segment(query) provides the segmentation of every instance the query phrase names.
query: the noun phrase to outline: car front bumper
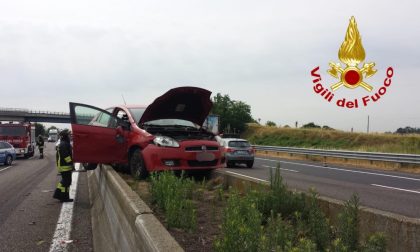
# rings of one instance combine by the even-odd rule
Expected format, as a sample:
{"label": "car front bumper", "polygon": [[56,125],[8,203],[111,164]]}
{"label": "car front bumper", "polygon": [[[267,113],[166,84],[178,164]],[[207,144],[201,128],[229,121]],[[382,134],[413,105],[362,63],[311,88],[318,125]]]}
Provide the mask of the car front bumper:
{"label": "car front bumper", "polygon": [[232,161],[239,162],[254,161],[254,156],[252,155],[240,155],[228,154],[228,152],[225,156],[226,160],[226,162],[230,162]]}
{"label": "car front bumper", "polygon": [[184,147],[175,148],[169,147],[161,147],[151,144],[142,151],[143,158],[148,171],[177,170],[199,170],[223,168],[224,166],[225,160],[220,149],[216,151],[185,151]]}

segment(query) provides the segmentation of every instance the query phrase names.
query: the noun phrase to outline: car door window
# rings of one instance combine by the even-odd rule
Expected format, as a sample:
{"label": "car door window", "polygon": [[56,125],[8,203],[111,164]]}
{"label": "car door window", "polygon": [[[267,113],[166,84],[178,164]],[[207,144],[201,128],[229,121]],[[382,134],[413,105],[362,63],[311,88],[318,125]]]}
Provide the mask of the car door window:
{"label": "car door window", "polygon": [[84,125],[90,125],[94,126],[112,128],[116,128],[118,125],[118,119],[108,112],[106,111],[91,107],[80,105],[76,105],[74,108],[75,122],[73,123]]}
{"label": "car door window", "polygon": [[4,149],[5,147],[5,146],[1,141],[0,143],[0,149]]}

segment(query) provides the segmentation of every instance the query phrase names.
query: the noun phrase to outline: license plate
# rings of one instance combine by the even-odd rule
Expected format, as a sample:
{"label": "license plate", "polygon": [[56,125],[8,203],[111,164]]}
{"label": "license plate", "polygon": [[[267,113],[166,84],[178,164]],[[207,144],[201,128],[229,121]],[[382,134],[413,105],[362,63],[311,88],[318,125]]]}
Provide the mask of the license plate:
{"label": "license plate", "polygon": [[215,155],[212,153],[205,152],[201,152],[196,155],[196,160],[199,161],[213,161],[215,159]]}
{"label": "license plate", "polygon": [[236,154],[244,155],[248,155],[249,154],[248,151],[236,151]]}

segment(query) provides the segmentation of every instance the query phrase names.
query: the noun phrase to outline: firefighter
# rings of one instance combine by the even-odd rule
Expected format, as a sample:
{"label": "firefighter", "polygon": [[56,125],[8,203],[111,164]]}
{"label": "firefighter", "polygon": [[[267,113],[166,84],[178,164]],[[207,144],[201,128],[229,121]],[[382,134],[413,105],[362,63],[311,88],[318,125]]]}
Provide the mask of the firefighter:
{"label": "firefighter", "polygon": [[44,140],[42,136],[43,135],[39,135],[37,139],[36,144],[38,147],[40,153],[40,157],[38,158],[43,159],[44,155],[43,156],[44,144]]}
{"label": "firefighter", "polygon": [[57,168],[62,177],[61,181],[58,184],[53,196],[53,198],[60,200],[62,202],[73,202],[73,199],[70,199],[69,194],[69,190],[72,180],[72,171],[74,168],[72,157],[72,148],[70,144],[70,134],[69,130],[64,130],[59,133],[60,139],[60,144],[57,146],[56,157]]}

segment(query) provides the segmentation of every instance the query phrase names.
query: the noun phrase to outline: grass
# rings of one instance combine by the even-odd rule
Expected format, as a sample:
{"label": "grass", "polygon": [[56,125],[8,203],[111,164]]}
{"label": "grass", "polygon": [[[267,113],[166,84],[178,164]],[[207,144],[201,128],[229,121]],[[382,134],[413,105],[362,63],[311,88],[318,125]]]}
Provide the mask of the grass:
{"label": "grass", "polygon": [[333,149],[361,151],[376,152],[403,153],[420,154],[420,135],[407,135],[387,134],[373,133],[369,134],[363,133],[353,133],[336,130],[308,129],[279,128],[275,127],[269,127],[250,125],[246,131],[242,135],[242,137],[248,139],[251,143],[259,145],[265,145],[308,148]]}
{"label": "grass", "polygon": [[[386,250],[386,237],[380,233],[373,234],[364,242],[359,241],[358,227],[359,223],[359,200],[356,194],[345,203],[343,211],[338,215],[338,225],[333,227],[318,205],[318,194],[312,188],[308,194],[290,192],[283,182],[280,172],[280,164],[276,169],[270,173],[270,187],[263,186],[250,188],[241,193],[231,188],[226,191],[221,184],[205,180],[199,183],[190,178],[186,178],[183,174],[176,176],[171,172],[153,173],[150,178],[150,188],[153,201],[158,207],[162,209],[168,226],[181,229],[191,234],[202,232],[203,228],[197,228],[197,208],[202,200],[211,199],[213,209],[207,209],[206,214],[208,219],[221,220],[213,244],[213,250],[218,252],[231,251],[259,251],[263,252],[276,251],[301,252],[322,251],[348,252],[352,251],[369,252],[381,252]],[[215,218],[217,201],[222,205],[223,209],[219,218]],[[210,198],[206,197],[210,191],[214,195]]]}

